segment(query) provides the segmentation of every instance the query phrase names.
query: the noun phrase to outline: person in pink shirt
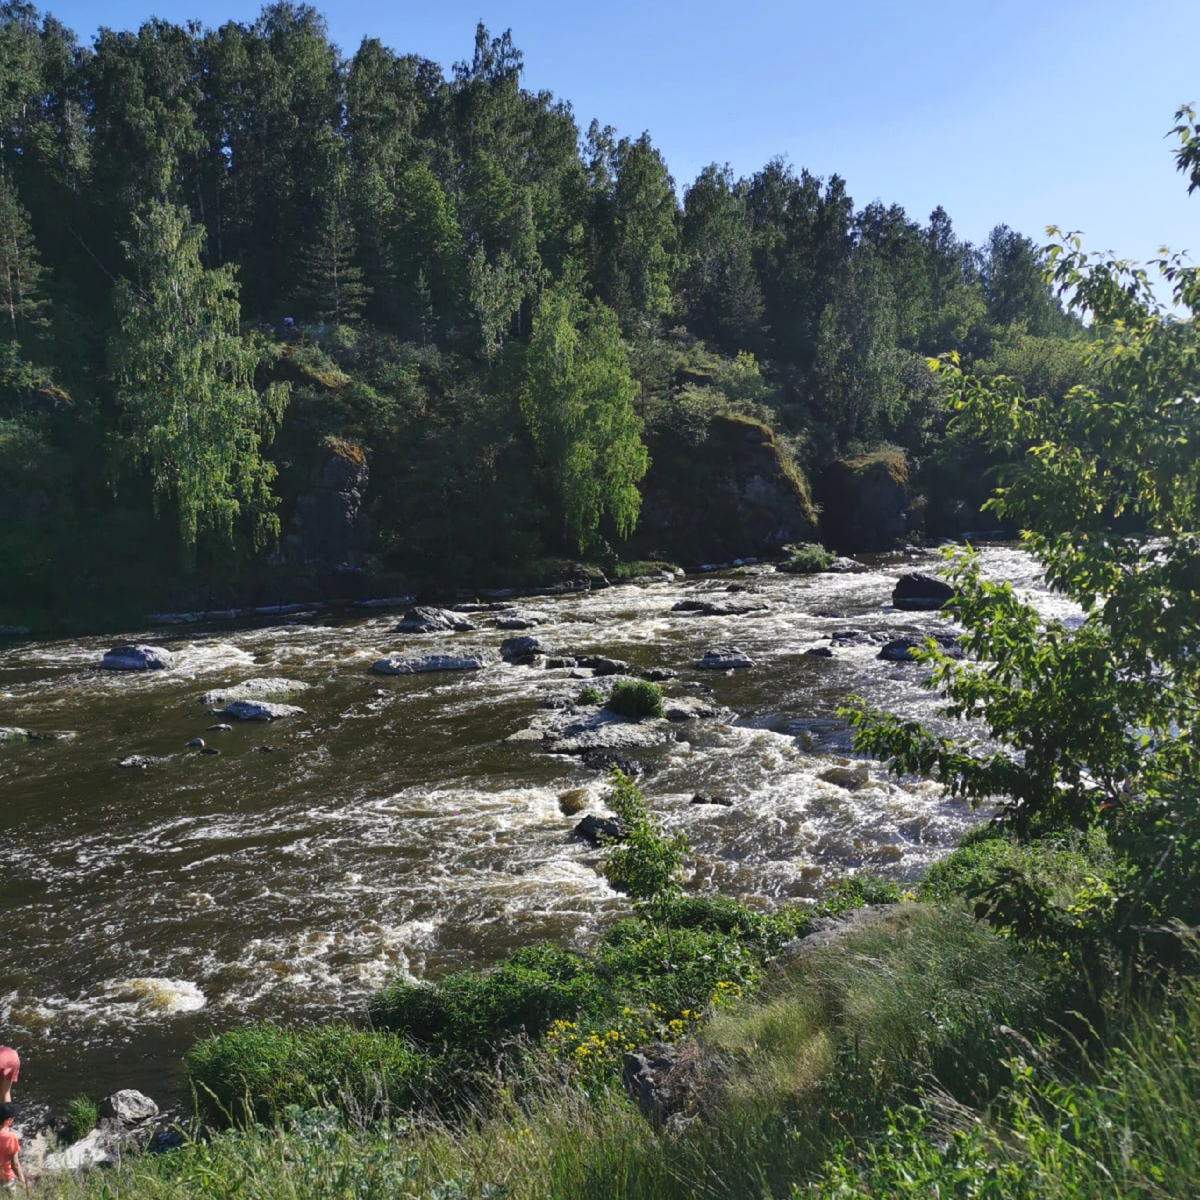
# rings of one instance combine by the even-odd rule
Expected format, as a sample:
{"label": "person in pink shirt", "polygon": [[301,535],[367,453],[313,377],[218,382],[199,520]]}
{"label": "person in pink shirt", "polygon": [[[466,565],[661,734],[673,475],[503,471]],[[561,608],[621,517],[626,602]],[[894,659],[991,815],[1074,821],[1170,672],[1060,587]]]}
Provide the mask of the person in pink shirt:
{"label": "person in pink shirt", "polygon": [[0,1046],[0,1103],[10,1104],[12,1100],[12,1085],[19,1081],[20,1059],[15,1050],[7,1046]]}

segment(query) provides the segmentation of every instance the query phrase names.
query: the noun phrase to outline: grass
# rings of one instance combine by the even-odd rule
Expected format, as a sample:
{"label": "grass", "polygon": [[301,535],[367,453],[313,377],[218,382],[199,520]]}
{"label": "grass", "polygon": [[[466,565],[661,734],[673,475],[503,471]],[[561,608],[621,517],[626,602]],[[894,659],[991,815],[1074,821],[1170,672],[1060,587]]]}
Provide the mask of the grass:
{"label": "grass", "polygon": [[[427,1114],[389,1123],[281,1106],[267,1128],[247,1128],[192,1142],[177,1153],[129,1161],[104,1176],[48,1182],[41,1194],[71,1200],[215,1200],[233,1195],[250,1200],[327,1200],[360,1197],[433,1200],[686,1200],[722,1197],[746,1200],[788,1196],[793,1186],[824,1178],[830,1154],[852,1137],[854,1146],[870,1146],[870,1134],[926,1082],[973,1091],[1009,1053],[994,1027],[1003,1019],[1035,1032],[1025,1021],[1045,1005],[1040,975],[1016,948],[957,909],[906,903],[846,939],[844,944],[799,955],[752,999],[737,999],[737,988],[726,988],[679,1050],[693,1094],[685,1121],[657,1132],[618,1087],[599,1084],[572,1048],[548,1042],[492,1074],[489,1100],[445,1120]],[[627,922],[618,946],[635,940],[637,922]]]}
{"label": "grass", "polygon": [[806,543],[795,550],[789,558],[778,566],[779,571],[796,574],[809,574],[818,573],[828,570],[835,556],[833,552],[818,543]]}
{"label": "grass", "polygon": [[663,714],[663,695],[661,687],[655,683],[647,681],[621,680],[614,685],[604,706],[618,715],[637,720],[648,718],[661,718]]}
{"label": "grass", "polygon": [[99,1110],[95,1101],[89,1097],[81,1094],[74,1097],[68,1102],[65,1112],[65,1132],[68,1139],[72,1142],[78,1141],[92,1131],[99,1122]]}

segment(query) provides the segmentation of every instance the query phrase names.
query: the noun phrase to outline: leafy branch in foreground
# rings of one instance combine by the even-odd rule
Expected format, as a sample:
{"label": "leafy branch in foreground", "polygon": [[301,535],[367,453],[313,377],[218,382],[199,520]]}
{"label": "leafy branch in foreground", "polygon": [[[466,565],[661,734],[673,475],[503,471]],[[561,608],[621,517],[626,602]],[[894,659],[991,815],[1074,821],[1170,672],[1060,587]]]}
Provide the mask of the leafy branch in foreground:
{"label": "leafy branch in foreground", "polygon": [[[1112,904],[1101,905],[1103,933],[1129,952],[1175,957],[1184,943],[1174,929],[1200,923],[1200,759],[1196,748],[1200,707],[1200,533],[1200,270],[1165,252],[1151,266],[1172,291],[1173,311],[1159,303],[1147,269],[1082,250],[1079,236],[1050,230],[1057,240],[1048,249],[1050,279],[1092,328],[1095,387],[1074,387],[1062,401],[1028,396],[1013,379],[969,376],[952,354],[933,364],[949,385],[955,425],[1011,460],[988,508],[1018,527],[1050,584],[1084,611],[1078,628],[1042,618],[1006,584],[985,582],[970,551],[953,558],[948,572],[957,592],[946,612],[965,627],[966,662],[953,662],[932,643],[918,657],[933,668],[928,684],[945,696],[944,715],[972,723],[989,742],[952,740],[852,701],[857,748],[888,756],[894,770],[928,772],[974,803],[996,798],[1019,837],[1068,828],[1103,828],[1119,860],[1121,884]],[[1189,171],[1200,157],[1200,133],[1189,124],[1176,129],[1184,142],[1178,165]]]}

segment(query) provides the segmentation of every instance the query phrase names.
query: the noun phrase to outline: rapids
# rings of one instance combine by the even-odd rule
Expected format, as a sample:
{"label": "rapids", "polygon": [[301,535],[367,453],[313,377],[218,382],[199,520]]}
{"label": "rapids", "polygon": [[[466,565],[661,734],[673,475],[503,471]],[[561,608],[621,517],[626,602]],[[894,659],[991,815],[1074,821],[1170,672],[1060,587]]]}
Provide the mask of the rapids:
{"label": "rapids", "polygon": [[[197,1036],[254,1019],[301,1020],[361,1013],[367,995],[398,970],[419,976],[493,961],[515,945],[544,937],[582,948],[626,905],[599,872],[601,853],[570,837],[578,817],[563,810],[604,811],[605,778],[597,767],[508,738],[540,715],[543,698],[583,687],[569,672],[495,663],[475,672],[379,677],[368,668],[386,653],[485,653],[492,659],[505,636],[483,612],[476,633],[394,634],[397,611],[298,614],[270,623],[140,630],[123,639],[154,642],[176,653],[172,669],[136,675],[96,669],[112,638],[11,643],[0,652],[0,724],[74,737],[0,744],[0,810],[6,854],[0,896],[5,946],[0,976],[0,1041],[16,1046],[25,1060],[18,1096],[58,1104],[74,1094],[132,1085],[166,1102],[182,1098],[182,1053]],[[820,778],[849,751],[835,711],[851,692],[898,713],[936,720],[934,699],[917,686],[921,668],[879,661],[876,645],[837,646],[833,659],[806,655],[838,631],[944,631],[938,615],[893,611],[889,593],[908,556],[869,556],[866,574],[794,577],[767,566],[514,603],[546,617],[535,636],[566,653],[597,653],[679,672],[667,695],[699,695],[731,710],[733,718],[675,724],[665,745],[632,753],[647,768],[641,784],[653,813],[691,841],[689,884],[764,905],[817,895],[830,879],[863,867],[911,880],[980,818],[927,780],[890,781],[877,763],[854,791]],[[304,714],[216,733],[200,694],[261,677],[284,677],[310,686],[288,699]],[[995,545],[982,549],[986,571],[1030,592],[1046,615],[1067,616],[1070,608],[1040,585],[1035,563],[1014,547]],[[708,618],[670,612],[678,599],[723,598],[732,584],[771,605],[763,614]],[[724,674],[693,669],[705,648],[733,643],[755,660],[754,668]],[[134,754],[160,758],[144,769],[121,769],[115,760]],[[691,804],[700,790],[730,798],[731,806]],[[202,736],[219,756],[186,749]]]}

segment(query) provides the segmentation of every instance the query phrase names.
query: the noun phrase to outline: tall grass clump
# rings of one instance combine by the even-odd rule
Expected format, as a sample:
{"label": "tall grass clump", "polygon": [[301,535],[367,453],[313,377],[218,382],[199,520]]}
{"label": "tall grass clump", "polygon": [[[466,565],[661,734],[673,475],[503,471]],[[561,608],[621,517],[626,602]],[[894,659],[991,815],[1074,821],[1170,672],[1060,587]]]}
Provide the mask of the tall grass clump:
{"label": "tall grass clump", "polygon": [[796,574],[810,574],[823,572],[829,569],[836,555],[819,543],[805,543],[796,549],[787,560],[777,566],[780,571]]}
{"label": "tall grass clump", "polygon": [[605,706],[609,710],[621,716],[636,720],[648,718],[661,718],[663,714],[663,692],[658,684],[648,681],[621,680],[613,686]]}

